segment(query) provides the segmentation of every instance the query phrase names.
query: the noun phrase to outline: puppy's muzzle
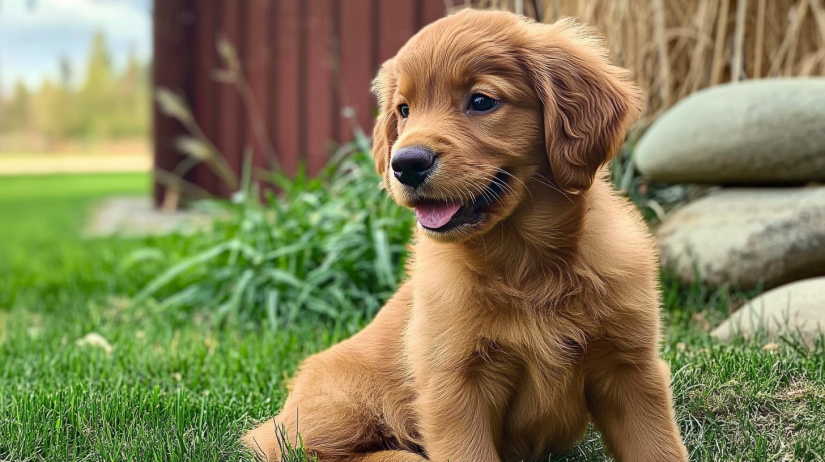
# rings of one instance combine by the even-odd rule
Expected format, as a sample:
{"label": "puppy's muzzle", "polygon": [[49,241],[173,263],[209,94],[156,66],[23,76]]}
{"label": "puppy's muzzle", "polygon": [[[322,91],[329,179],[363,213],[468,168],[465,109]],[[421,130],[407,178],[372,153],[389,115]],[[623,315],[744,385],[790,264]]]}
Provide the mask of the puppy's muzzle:
{"label": "puppy's muzzle", "polygon": [[405,147],[398,150],[393,156],[391,160],[391,165],[395,177],[403,184],[416,188],[424,182],[431,171],[435,161],[435,156],[432,151],[419,147]]}

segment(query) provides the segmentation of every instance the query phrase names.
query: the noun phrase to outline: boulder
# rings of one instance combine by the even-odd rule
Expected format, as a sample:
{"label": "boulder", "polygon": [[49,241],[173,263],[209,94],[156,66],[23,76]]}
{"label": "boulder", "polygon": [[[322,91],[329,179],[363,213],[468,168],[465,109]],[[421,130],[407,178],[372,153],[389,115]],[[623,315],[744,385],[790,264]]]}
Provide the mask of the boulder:
{"label": "boulder", "polygon": [[730,284],[745,289],[751,289],[761,286],[771,288],[789,282],[817,276],[825,276],[825,187],[802,188],[744,188],[724,189],[695,201],[669,214],[656,232],[663,267],[674,272],[682,282],[691,283],[698,279],[712,286]]}
{"label": "boulder", "polygon": [[763,80],[718,86],[695,94],[683,100],[659,118],[642,137],[634,153],[635,163],[639,171],[652,180],[664,182],[753,185],[764,184],[798,184],[825,180],[825,79],[821,78]]}
{"label": "boulder", "polygon": [[825,330],[825,277],[821,277],[797,282],[774,289],[752,300],[737,311],[712,332],[712,335],[723,340],[727,340],[739,333],[750,339],[758,331],[774,340],[779,334],[791,332],[799,334],[811,345]]}

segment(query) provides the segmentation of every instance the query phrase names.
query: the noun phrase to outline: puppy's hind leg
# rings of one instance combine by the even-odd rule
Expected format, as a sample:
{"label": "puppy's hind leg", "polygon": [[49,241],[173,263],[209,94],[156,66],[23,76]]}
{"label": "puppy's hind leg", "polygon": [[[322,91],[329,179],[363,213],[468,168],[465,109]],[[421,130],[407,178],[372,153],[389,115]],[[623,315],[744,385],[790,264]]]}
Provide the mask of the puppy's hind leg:
{"label": "puppy's hind leg", "polygon": [[[415,398],[405,373],[402,346],[400,342],[411,302],[411,286],[405,284],[381,310],[371,324],[358,334],[326,351],[308,358],[300,368],[292,382],[292,389],[279,415],[246,434],[242,439],[244,445],[262,460],[281,461],[281,444],[285,438],[293,447],[302,444],[308,453],[317,455],[320,462],[369,461],[422,461],[414,452],[386,451],[390,449],[414,449],[422,444],[416,428],[416,419],[410,404]],[[387,459],[372,454],[385,454]]]}
{"label": "puppy's hind leg", "polygon": [[[278,443],[278,431],[274,422],[270,421],[245,435],[242,441],[252,453],[256,455],[259,460],[269,462],[278,462],[283,460],[283,456],[280,451],[285,446],[283,442]],[[354,454],[347,456],[341,454],[332,457],[320,458],[320,462],[332,461],[351,462],[427,462],[426,458],[416,453],[402,450],[381,450],[376,452]],[[308,451],[311,458],[316,455],[310,447]],[[289,434],[282,434],[280,438],[289,438]]]}
{"label": "puppy's hind leg", "polygon": [[[279,415],[247,433],[242,439],[244,445],[262,461],[277,462],[289,459],[282,456],[281,451],[288,445],[294,448],[301,446],[306,453],[316,455],[320,462],[377,461],[382,459],[362,459],[369,454],[385,451],[389,448],[402,449],[416,446],[417,441],[412,418],[407,416],[407,404],[411,398],[401,394],[390,394],[385,390],[402,390],[401,384],[387,382],[383,375],[370,370],[354,361],[357,355],[350,350],[340,351],[347,345],[340,345],[334,349],[307,359],[294,381],[294,387]],[[419,461],[413,452],[402,453],[411,461]]]}
{"label": "puppy's hind leg", "polygon": [[383,451],[360,455],[356,455],[346,461],[347,462],[427,462],[427,459],[420,455],[412,452],[393,450],[389,450],[387,451]]}

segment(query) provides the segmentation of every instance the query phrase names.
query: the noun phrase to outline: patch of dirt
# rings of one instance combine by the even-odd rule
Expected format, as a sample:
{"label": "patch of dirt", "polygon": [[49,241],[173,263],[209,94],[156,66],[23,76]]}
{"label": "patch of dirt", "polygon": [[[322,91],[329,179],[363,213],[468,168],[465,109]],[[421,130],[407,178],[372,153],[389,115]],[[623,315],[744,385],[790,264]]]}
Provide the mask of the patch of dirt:
{"label": "patch of dirt", "polygon": [[115,197],[101,201],[95,208],[83,234],[88,237],[99,237],[116,235],[127,236],[140,236],[166,234],[177,232],[185,234],[202,230],[210,225],[214,217],[206,213],[193,211],[179,211],[169,212],[156,209],[150,197]]}

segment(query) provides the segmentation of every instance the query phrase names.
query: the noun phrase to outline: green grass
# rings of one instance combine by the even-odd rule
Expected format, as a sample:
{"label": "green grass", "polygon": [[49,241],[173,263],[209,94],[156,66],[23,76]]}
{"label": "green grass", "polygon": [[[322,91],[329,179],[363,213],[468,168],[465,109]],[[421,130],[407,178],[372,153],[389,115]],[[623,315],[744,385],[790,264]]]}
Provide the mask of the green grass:
{"label": "green grass", "polygon": [[73,278],[91,270],[88,265],[108,256],[102,254],[113,247],[99,248],[95,244],[80,240],[86,210],[98,198],[113,194],[130,195],[147,194],[151,185],[149,174],[110,174],[106,175],[63,175],[0,177],[0,282],[0,309],[12,306],[16,297],[21,291],[25,293],[51,283],[58,287],[66,284],[66,277]]}
{"label": "green grass", "polygon": [[0,265],[41,246],[46,247],[74,244],[77,240],[83,223],[84,211],[93,200],[102,196],[117,194],[135,195],[148,193],[150,185],[149,174],[110,174],[106,175],[61,175],[0,177]]}
{"label": "green grass", "polygon": [[150,175],[146,173],[126,173],[122,174],[86,174],[0,177],[0,201],[4,206],[17,201],[35,201],[41,204],[43,199],[92,199],[111,194],[139,194],[148,193],[150,186]]}
{"label": "green grass", "polygon": [[[261,317],[260,326],[237,317],[218,327],[209,311],[168,300],[201,273],[197,268],[164,286],[164,295],[133,305],[130,299],[166,269],[234,235],[86,240],[78,238],[82,217],[94,199],[110,194],[145,192],[148,188],[146,176],[90,176],[86,177],[0,178],[0,317],[0,460],[50,461],[61,460],[106,461],[220,461],[248,459],[236,442],[245,429],[277,412],[285,396],[285,384],[301,359],[354,333],[365,319],[320,316],[304,306],[296,317],[280,319],[275,330],[268,328],[265,311],[249,313]],[[712,340],[706,332],[723,319],[730,305],[744,295],[708,290],[701,286],[681,287],[664,277],[666,338],[662,349],[672,369],[678,420],[694,461],[816,461],[825,459],[825,346],[821,343],[811,350],[788,338],[776,350],[764,350],[762,341],[722,345]],[[608,461],[594,432],[570,454],[556,456],[555,461]],[[78,345],[77,341],[92,332],[102,335],[112,346],[111,354],[99,347]],[[242,274],[256,265],[244,261],[235,268],[227,261],[219,261],[225,272]],[[302,261],[315,265],[314,253]]]}

